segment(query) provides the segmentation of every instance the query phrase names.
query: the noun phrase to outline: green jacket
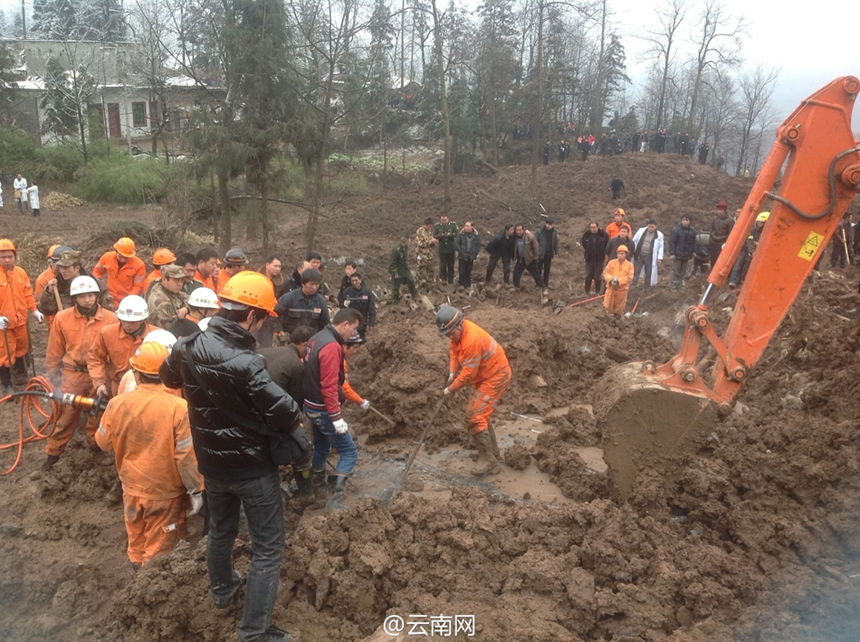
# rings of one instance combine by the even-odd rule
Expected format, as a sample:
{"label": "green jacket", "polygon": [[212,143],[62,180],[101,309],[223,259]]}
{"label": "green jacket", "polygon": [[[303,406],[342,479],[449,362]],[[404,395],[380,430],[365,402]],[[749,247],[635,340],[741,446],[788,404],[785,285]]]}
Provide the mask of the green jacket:
{"label": "green jacket", "polygon": [[400,242],[391,252],[389,266],[389,272],[392,277],[404,277],[409,276],[410,272],[408,265],[407,258],[408,248]]}
{"label": "green jacket", "polygon": [[433,229],[433,235],[438,241],[438,250],[440,255],[444,255],[455,254],[455,247],[454,240],[459,231],[458,225],[454,222],[449,220],[448,224],[436,223]]}

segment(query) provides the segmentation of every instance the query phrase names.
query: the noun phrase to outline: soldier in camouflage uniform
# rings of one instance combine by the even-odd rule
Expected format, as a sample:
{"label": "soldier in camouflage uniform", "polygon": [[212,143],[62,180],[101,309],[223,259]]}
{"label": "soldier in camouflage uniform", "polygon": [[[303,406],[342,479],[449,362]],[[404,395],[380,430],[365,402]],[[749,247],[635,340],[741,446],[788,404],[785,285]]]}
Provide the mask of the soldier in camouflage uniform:
{"label": "soldier in camouflage uniform", "polygon": [[147,298],[147,302],[149,309],[149,322],[167,330],[178,318],[184,318],[188,311],[187,305],[188,295],[182,290],[185,283],[185,275],[183,269],[177,265],[172,264],[161,267],[161,278],[154,283]]}
{"label": "soldier in camouflage uniform", "polygon": [[433,246],[437,245],[438,241],[433,237],[433,222],[431,218],[426,218],[423,225],[415,232],[417,263],[417,285],[425,284],[430,290],[436,281],[436,253]]}
{"label": "soldier in camouflage uniform", "polygon": [[401,239],[400,243],[393,249],[390,256],[389,273],[391,277],[392,297],[392,303],[397,304],[400,300],[400,288],[402,284],[408,285],[410,293],[413,299],[417,298],[417,294],[412,273],[408,266],[408,245],[411,237],[404,235]]}

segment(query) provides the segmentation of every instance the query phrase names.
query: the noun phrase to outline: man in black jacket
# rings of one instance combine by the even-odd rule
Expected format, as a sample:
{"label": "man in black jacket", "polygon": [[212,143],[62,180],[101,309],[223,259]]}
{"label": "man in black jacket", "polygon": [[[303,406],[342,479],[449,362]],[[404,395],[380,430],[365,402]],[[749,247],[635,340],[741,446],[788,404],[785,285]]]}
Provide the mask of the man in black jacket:
{"label": "man in black jacket", "polygon": [[[278,468],[273,458],[271,444],[285,442],[292,452],[294,463],[304,464],[310,455],[311,443],[301,424],[301,410],[285,391],[272,381],[265,368],[265,358],[252,352],[255,331],[259,330],[274,308],[275,300],[272,282],[259,273],[244,270],[230,279],[220,293],[222,309],[212,318],[207,330],[181,339],[159,370],[162,381],[170,388],[181,388],[188,405],[193,444],[200,472],[204,477],[210,515],[207,543],[207,564],[212,598],[217,609],[230,606],[242,582],[232,563],[232,553],[242,505],[248,520],[253,555],[248,573],[243,617],[237,628],[239,642],[286,642],[294,638],[270,623],[278,590],[280,567],[284,551],[285,529]],[[299,482],[311,492],[309,476]]]}
{"label": "man in black jacket", "polygon": [[290,333],[299,326],[303,325],[311,328],[315,331],[319,331],[329,323],[329,314],[327,304],[323,296],[319,292],[320,285],[322,280],[322,274],[317,270],[309,267],[302,272],[301,277],[302,284],[300,289],[294,290],[285,294],[279,298],[274,310],[280,318],[283,331]]}
{"label": "man in black jacket", "polygon": [[455,245],[458,255],[458,288],[470,289],[471,285],[472,274],[474,263],[481,249],[480,237],[477,231],[473,227],[471,221],[466,221],[463,228],[455,238]]}
{"label": "man in black jacket", "polygon": [[351,286],[345,290],[339,298],[341,305],[358,311],[363,317],[362,323],[358,327],[358,332],[362,339],[366,339],[366,331],[368,327],[372,327],[376,325],[376,312],[375,296],[363,283],[361,275],[357,272],[353,272],[350,277],[351,282]]}
{"label": "man in black jacket", "polygon": [[559,253],[559,244],[557,231],[555,230],[553,220],[548,218],[537,231],[535,235],[539,243],[538,266],[542,273],[543,282],[545,287],[549,287],[549,279],[552,260]]}
{"label": "man in black jacket", "polygon": [[[584,250],[586,267],[585,284],[585,293],[590,294],[592,281],[595,286],[595,291],[598,295],[603,288],[604,281],[602,275],[605,263],[605,249],[609,239],[608,234],[598,226],[597,222],[590,222],[588,230],[582,235],[581,244]],[[626,235],[626,228],[623,229]]]}
{"label": "man in black jacket", "polygon": [[285,391],[286,391],[301,409],[304,401],[302,391],[304,371],[303,359],[308,342],[315,332],[307,326],[298,326],[290,336],[290,341],[287,345],[280,347],[272,347],[259,350],[259,354],[266,358],[266,369],[273,381]]}
{"label": "man in black jacket", "polygon": [[489,284],[492,280],[492,276],[499,259],[502,259],[503,269],[504,284],[509,284],[511,270],[510,265],[513,254],[514,240],[514,224],[508,224],[502,231],[492,237],[485,247],[490,256],[485,279],[485,284]]}
{"label": "man in black jacket", "polygon": [[670,234],[669,247],[669,253],[673,260],[673,266],[670,281],[670,288],[677,291],[682,285],[687,269],[688,262],[693,256],[696,250],[696,239],[697,233],[691,224],[691,219],[690,215],[684,215],[680,223],[675,226]]}

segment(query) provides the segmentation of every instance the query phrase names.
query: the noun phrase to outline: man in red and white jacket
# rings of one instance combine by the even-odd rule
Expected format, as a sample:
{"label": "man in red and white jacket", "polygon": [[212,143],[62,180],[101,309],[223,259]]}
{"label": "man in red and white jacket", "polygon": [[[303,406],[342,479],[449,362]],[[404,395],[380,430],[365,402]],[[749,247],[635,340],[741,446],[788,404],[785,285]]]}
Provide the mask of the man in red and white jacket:
{"label": "man in red and white jacket", "polygon": [[313,482],[315,491],[319,496],[327,487],[326,462],[333,442],[340,455],[331,486],[332,497],[327,504],[327,508],[343,508],[341,501],[347,485],[347,481],[357,461],[358,453],[347,424],[341,413],[341,407],[345,400],[343,389],[345,375],[343,345],[363,320],[362,314],[351,308],[343,308],[337,312],[331,323],[312,337],[308,343],[306,357],[303,389],[304,409],[312,424],[314,438],[313,471]]}

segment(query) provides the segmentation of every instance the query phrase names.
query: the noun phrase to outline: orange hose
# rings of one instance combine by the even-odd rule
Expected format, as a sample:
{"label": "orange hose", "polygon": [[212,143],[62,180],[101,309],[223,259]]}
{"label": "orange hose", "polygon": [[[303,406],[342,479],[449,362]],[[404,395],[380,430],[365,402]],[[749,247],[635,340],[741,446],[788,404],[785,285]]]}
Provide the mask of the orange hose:
{"label": "orange hose", "polygon": [[[16,469],[21,460],[24,444],[45,439],[51,435],[54,430],[62,410],[61,404],[51,400],[51,412],[47,413],[39,402],[45,397],[30,395],[15,398],[11,394],[0,398],[0,404],[15,399],[19,400],[18,440],[0,445],[0,451],[17,448],[16,458],[10,468],[0,472],[0,476],[8,475]],[[26,387],[26,391],[42,392],[49,394],[54,392],[54,387],[46,377],[37,376],[30,379]],[[38,427],[34,422],[35,412],[44,420]],[[33,434],[25,437],[25,420]]]}

